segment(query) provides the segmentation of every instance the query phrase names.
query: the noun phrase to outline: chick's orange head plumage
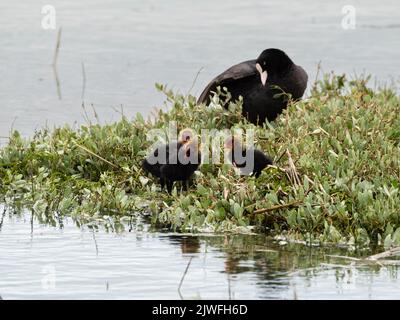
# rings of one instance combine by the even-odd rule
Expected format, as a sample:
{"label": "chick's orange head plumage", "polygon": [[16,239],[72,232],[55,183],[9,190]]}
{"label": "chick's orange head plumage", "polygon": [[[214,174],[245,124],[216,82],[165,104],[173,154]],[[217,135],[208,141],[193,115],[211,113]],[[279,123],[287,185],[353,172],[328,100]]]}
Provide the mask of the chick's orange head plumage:
{"label": "chick's orange head plumage", "polygon": [[238,137],[234,136],[229,136],[225,141],[224,145],[226,149],[232,150],[232,149],[236,148],[240,148],[241,146],[241,141]]}
{"label": "chick's orange head plumage", "polygon": [[194,154],[198,154],[200,149],[200,145],[197,142],[197,140],[189,140],[191,141],[187,141],[184,146],[185,154],[186,157],[190,157],[192,153]]}
{"label": "chick's orange head plumage", "polygon": [[185,144],[194,139],[195,136],[193,132],[190,128],[186,128],[182,130],[179,135],[179,140],[183,143]]}

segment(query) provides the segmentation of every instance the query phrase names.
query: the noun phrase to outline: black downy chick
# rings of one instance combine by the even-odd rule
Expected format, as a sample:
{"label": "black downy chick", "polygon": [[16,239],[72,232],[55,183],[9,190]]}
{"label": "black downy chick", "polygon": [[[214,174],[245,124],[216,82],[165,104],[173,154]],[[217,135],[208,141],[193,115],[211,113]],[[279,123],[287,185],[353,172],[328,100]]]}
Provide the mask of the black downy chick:
{"label": "black downy chick", "polygon": [[225,147],[228,151],[228,158],[231,163],[236,167],[240,169],[241,174],[245,175],[249,175],[253,174],[256,178],[260,176],[262,170],[268,166],[273,164],[272,159],[260,150],[253,148],[244,148],[241,141],[238,137],[233,136],[226,139],[225,143]]}
{"label": "black downy chick", "polygon": [[[179,140],[164,144],[158,147],[149,154],[142,162],[142,168],[147,172],[160,179],[161,188],[166,186],[168,192],[172,192],[173,181],[187,181],[194,172],[199,166],[201,157],[198,150],[198,146],[194,147],[193,134],[190,129],[186,129],[181,132]],[[197,151],[198,155],[197,162],[193,160],[189,161],[188,160],[192,159],[191,153],[193,154]]]}
{"label": "black downy chick", "polygon": [[167,187],[167,191],[171,193],[174,181],[180,181],[184,182],[184,188],[187,189],[189,180],[194,173],[198,168],[201,162],[201,155],[197,141],[197,139],[193,140],[186,142],[178,152],[178,161],[173,161],[173,155],[167,164],[161,166],[160,170],[161,174],[161,178],[165,183]]}

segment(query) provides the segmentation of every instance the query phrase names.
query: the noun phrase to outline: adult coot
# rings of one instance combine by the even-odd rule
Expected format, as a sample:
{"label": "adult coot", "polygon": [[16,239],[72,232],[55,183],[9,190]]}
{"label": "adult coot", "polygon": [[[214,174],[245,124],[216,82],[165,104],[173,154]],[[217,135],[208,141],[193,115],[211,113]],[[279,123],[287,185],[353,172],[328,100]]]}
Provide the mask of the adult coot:
{"label": "adult coot", "polygon": [[236,167],[240,169],[242,175],[250,175],[254,174],[255,178],[259,177],[263,169],[269,165],[272,165],[273,163],[272,159],[260,150],[253,148],[246,148],[242,145],[241,140],[237,137],[233,136],[227,138],[225,142],[225,147],[228,151],[227,155],[230,162]]}
{"label": "adult coot", "polygon": [[149,153],[142,163],[142,167],[145,171],[160,179],[161,189],[166,185],[168,193],[172,190],[173,182],[176,181],[187,181],[198,167],[201,161],[201,156],[196,139],[192,140],[194,136],[191,130],[186,129],[181,132],[179,141],[173,141],[167,144],[162,144]]}
{"label": "adult coot", "polygon": [[304,94],[307,84],[308,76],[303,68],[295,64],[281,49],[265,49],[256,60],[251,60],[243,62],[233,66],[212,80],[204,90],[198,99],[198,103],[202,103],[209,104],[212,95],[217,91],[217,87],[226,87],[231,94],[231,100],[237,100],[241,95],[243,98],[243,115],[247,117],[250,122],[261,125],[267,120],[272,121],[287,107],[288,97],[288,93],[295,100],[300,99]]}

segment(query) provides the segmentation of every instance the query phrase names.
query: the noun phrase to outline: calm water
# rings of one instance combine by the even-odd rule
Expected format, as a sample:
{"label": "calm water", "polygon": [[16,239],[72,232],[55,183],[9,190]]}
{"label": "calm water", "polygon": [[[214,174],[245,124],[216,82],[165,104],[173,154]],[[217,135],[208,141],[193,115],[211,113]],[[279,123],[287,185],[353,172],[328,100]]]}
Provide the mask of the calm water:
{"label": "calm water", "polygon": [[[11,127],[19,130],[26,136],[32,135],[34,130],[45,125],[77,124],[84,123],[82,104],[93,105],[103,123],[117,120],[119,116],[115,109],[122,110],[129,118],[139,111],[146,115],[156,106],[162,106],[163,97],[154,88],[154,82],[164,83],[182,92],[190,91],[197,96],[211,78],[232,64],[255,57],[266,47],[280,47],[307,70],[312,82],[319,60],[324,71],[345,72],[351,74],[370,73],[380,82],[399,84],[400,55],[400,6],[396,0],[381,0],[378,7],[373,0],[325,2],[315,0],[299,1],[232,1],[228,2],[175,0],[165,1],[104,0],[66,1],[7,0],[0,3],[0,145],[5,143]],[[328,257],[329,251],[295,245],[281,246],[260,236],[210,236],[188,237],[149,231],[146,225],[134,226],[131,232],[94,232],[76,227],[69,219],[62,229],[30,223],[30,217],[10,217],[5,214],[0,233],[0,296],[6,298],[179,298],[178,285],[186,266],[191,263],[180,292],[183,298],[261,299],[271,298],[298,299],[319,298],[399,298],[400,283],[396,267],[365,266]],[[57,27],[62,27],[61,45],[58,61],[59,93],[51,65],[58,31],[41,29],[41,7],[46,4],[53,4],[56,10]],[[356,10],[356,28],[348,31],[342,28],[342,6],[352,4]],[[82,62],[85,69],[86,81],[83,93]],[[196,74],[202,68],[197,80],[192,86]]]}
{"label": "calm water", "polygon": [[[329,255],[348,254],[345,250],[312,248],[291,244],[281,245],[262,236],[242,235],[233,236],[211,235],[192,236],[148,231],[145,223],[135,222],[122,233],[108,232],[95,232],[87,228],[77,228],[71,220],[66,220],[63,229],[31,223],[30,216],[20,217],[9,217],[6,213],[0,235],[0,293],[3,299],[91,299],[292,299],[399,299],[400,281],[398,277],[400,266],[363,265],[341,258],[334,258]],[[179,292],[179,284],[189,263],[189,267]]]}
{"label": "calm water", "polygon": [[[73,1],[5,0],[0,2],[0,136],[7,136],[12,123],[14,127],[27,135],[46,124],[83,123],[82,100],[82,61],[85,65],[86,87],[83,99],[87,106],[93,104],[102,122],[109,122],[120,118],[113,108],[123,108],[126,115],[131,116],[139,112],[147,115],[153,107],[162,105],[163,96],[154,89],[154,82],[164,83],[182,92],[189,90],[198,71],[203,68],[192,90],[192,94],[199,94],[210,79],[233,64],[256,57],[264,48],[277,47],[284,49],[295,61],[306,69],[312,82],[319,60],[325,71],[345,72],[350,74],[368,72],[382,82],[398,81],[400,66],[400,6],[397,0],[381,0],[378,6],[374,0],[344,1],[270,1],[227,1],[161,0],[142,1],[136,0],[77,0]],[[61,46],[58,59],[58,75],[62,100],[59,99],[51,66],[58,31],[41,29],[41,7],[46,4],[55,6],[57,27],[62,27]],[[342,6],[352,4],[356,10],[356,30],[342,29]]]}

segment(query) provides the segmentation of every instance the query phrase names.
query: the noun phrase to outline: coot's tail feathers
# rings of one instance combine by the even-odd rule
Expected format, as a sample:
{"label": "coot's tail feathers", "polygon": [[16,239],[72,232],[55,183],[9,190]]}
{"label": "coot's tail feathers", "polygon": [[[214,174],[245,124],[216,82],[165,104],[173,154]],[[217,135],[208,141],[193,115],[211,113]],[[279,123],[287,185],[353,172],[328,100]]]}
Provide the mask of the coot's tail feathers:
{"label": "coot's tail feathers", "polygon": [[201,104],[203,103],[207,105],[210,103],[211,99],[212,92],[215,92],[216,90],[216,86],[214,82],[212,80],[212,82],[207,85],[207,86],[203,91],[197,101],[197,104]]}
{"label": "coot's tail feathers", "polygon": [[306,71],[300,66],[296,65],[293,74],[293,81],[295,85],[294,84],[293,92],[293,96],[295,100],[300,100],[303,96],[306,90],[308,81],[308,75]]}
{"label": "coot's tail feathers", "polygon": [[213,79],[206,87],[201,94],[197,101],[198,104],[202,103],[209,104],[211,100],[213,93],[217,91],[217,87],[220,86],[222,87],[232,81],[255,75],[257,72],[255,65],[257,60],[249,60],[235,65],[226,70],[222,73]]}

